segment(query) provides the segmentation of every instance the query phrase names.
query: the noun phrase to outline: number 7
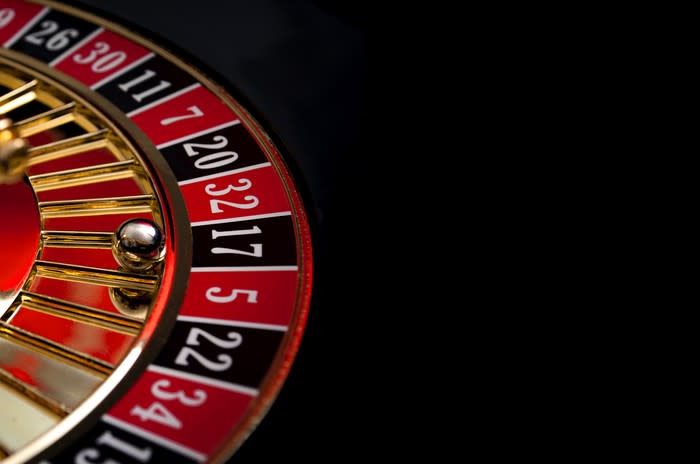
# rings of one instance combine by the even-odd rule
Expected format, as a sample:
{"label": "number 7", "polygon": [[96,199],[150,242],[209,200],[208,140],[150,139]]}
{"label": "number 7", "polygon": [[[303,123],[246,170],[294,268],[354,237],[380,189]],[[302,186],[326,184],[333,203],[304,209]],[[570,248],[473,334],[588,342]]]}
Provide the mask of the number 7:
{"label": "number 7", "polygon": [[166,126],[174,123],[180,121],[192,118],[200,117],[204,115],[203,111],[199,107],[195,105],[196,106],[191,106],[187,108],[189,114],[167,118],[160,121],[161,126]]}

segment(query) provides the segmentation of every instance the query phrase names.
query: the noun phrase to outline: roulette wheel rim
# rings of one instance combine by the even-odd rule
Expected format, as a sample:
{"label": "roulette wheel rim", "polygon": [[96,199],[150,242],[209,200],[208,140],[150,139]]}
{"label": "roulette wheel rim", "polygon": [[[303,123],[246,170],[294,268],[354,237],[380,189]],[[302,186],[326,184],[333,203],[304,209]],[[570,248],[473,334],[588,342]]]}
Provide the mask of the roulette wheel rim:
{"label": "roulette wheel rim", "polygon": [[[91,12],[79,10],[69,5],[51,1],[34,2],[53,11],[63,12],[98,25],[105,30],[116,33],[152,51],[159,57],[164,57],[192,75],[201,86],[224,102],[245,124],[247,129],[257,135],[257,142],[267,150],[266,154],[283,186],[289,202],[294,222],[294,237],[298,261],[297,267],[298,279],[291,318],[284,336],[258,388],[258,393],[241,420],[211,452],[196,452],[197,460],[212,460],[219,461],[229,456],[242,442],[269,408],[278,392],[289,370],[302,336],[309,308],[312,265],[310,228],[303,206],[303,186],[294,181],[294,167],[289,167],[289,158],[285,159],[283,146],[272,132],[259,123],[260,118],[249,113],[251,107],[239,93],[227,85],[226,89],[208,77],[209,73],[197,65],[191,65],[179,57],[179,51],[161,47],[162,40],[146,38],[141,31],[134,33],[113,22],[114,18],[106,19]],[[103,403],[81,425],[69,433],[82,435],[84,429],[98,420],[103,410],[120,397],[121,391],[132,387],[127,383],[123,383],[110,400]],[[50,456],[58,449],[64,448],[77,438],[67,435],[71,440],[65,439],[58,445],[34,456]],[[152,347],[150,355],[140,358],[139,363],[146,364],[158,354],[157,349]],[[178,201],[169,201],[167,206],[177,208]],[[7,462],[20,462],[13,454]],[[156,173],[169,171],[161,167],[156,167]],[[130,375],[136,375],[140,369],[130,369]],[[82,46],[90,43],[84,36]],[[25,38],[32,28],[28,28],[24,33]],[[80,50],[77,44],[73,54]],[[178,300],[177,296],[173,294],[173,300]],[[162,157],[156,163],[163,163]],[[183,256],[190,252],[185,250]],[[74,55],[67,54],[64,58]],[[151,145],[157,145],[153,140]]]}

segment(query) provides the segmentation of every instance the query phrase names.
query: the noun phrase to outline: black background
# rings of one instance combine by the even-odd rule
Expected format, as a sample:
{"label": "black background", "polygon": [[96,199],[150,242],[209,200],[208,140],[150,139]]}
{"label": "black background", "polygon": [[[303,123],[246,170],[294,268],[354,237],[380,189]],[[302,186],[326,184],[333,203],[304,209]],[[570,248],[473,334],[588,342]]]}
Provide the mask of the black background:
{"label": "black background", "polygon": [[235,86],[286,145],[290,160],[307,191],[307,206],[313,219],[315,267],[313,300],[307,332],[289,377],[271,411],[231,460],[238,463],[269,462],[273,459],[335,459],[359,453],[366,447],[368,426],[375,416],[364,404],[368,392],[376,388],[376,381],[366,367],[367,344],[376,305],[372,305],[371,267],[370,238],[378,235],[373,223],[372,207],[378,200],[370,188],[368,174],[375,171],[379,160],[367,150],[368,118],[367,12],[360,3],[336,1],[251,0],[247,1],[85,0],[81,3],[106,12],[138,27],[137,32],[152,31],[155,41],[160,37],[189,53]]}

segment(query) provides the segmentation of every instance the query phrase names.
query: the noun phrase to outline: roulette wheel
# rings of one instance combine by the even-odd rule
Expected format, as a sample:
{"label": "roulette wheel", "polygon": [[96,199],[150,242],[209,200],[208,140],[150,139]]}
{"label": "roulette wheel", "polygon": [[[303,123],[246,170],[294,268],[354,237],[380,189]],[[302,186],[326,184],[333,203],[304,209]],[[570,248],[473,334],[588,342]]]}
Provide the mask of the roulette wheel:
{"label": "roulette wheel", "polygon": [[[272,404],[289,372],[306,326],[311,297],[312,267],[319,262],[310,234],[323,211],[331,180],[315,180],[319,135],[311,143],[298,136],[299,129],[272,106],[261,113],[227,82],[241,76],[222,76],[190,57],[187,35],[176,45],[147,31],[164,23],[142,11],[151,7],[165,11],[179,5],[172,2],[117,2],[111,6],[40,1],[0,0],[0,115],[0,210],[7,223],[0,233],[5,244],[1,259],[8,264],[0,280],[0,451],[3,462],[223,462],[238,449]],[[233,460],[260,455],[261,443],[288,445],[279,432],[298,426],[299,420],[276,414],[274,410]],[[281,408],[313,413],[315,407],[288,406],[312,398],[301,392],[311,376],[295,382],[292,368],[292,399],[280,398]],[[272,129],[276,117],[295,147],[291,157]],[[201,38],[208,26],[185,21],[193,35]],[[321,130],[317,107],[303,125]],[[196,6],[214,15],[216,1]],[[316,6],[306,8],[322,18],[329,10]],[[323,251],[324,235],[318,233],[314,241]],[[271,2],[264,13],[279,12]],[[238,53],[245,56],[249,47],[241,45]],[[255,95],[255,83],[246,91]],[[263,108],[271,103],[260,97]]]}

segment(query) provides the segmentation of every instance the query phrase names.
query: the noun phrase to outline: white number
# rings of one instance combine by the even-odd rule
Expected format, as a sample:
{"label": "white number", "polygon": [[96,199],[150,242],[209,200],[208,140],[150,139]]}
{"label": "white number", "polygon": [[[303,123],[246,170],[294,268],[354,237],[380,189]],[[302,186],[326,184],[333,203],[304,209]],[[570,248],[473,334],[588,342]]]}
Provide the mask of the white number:
{"label": "white number", "polygon": [[229,332],[226,337],[231,340],[226,340],[218,338],[199,328],[192,328],[189,333],[186,342],[187,346],[182,348],[175,359],[176,364],[184,366],[189,366],[188,357],[192,357],[209,370],[220,372],[230,368],[233,363],[231,356],[226,354],[219,354],[216,362],[206,358],[189,346],[200,346],[199,337],[201,336],[213,344],[221,348],[228,349],[232,349],[236,348],[242,344],[243,338],[238,332]]}
{"label": "white number", "polygon": [[159,84],[149,89],[138,94],[133,94],[132,96],[136,101],[140,102],[144,99],[154,94],[171,86],[171,83],[166,81],[162,80]]}
{"label": "white number", "polygon": [[150,448],[138,448],[112,435],[109,431],[105,431],[95,442],[99,445],[105,445],[121,452],[124,454],[142,462],[147,462],[151,457],[152,452]]}
{"label": "white number", "polygon": [[110,46],[104,42],[97,42],[94,49],[86,56],[78,55],[74,55],[74,61],[80,64],[92,64],[91,68],[94,73],[103,73],[111,70],[122,64],[128,56],[124,51],[116,51],[109,54]]}
{"label": "white number", "polygon": [[35,45],[43,45],[45,39],[43,37],[47,35],[50,35],[57,31],[59,27],[57,23],[53,21],[45,21],[40,25],[43,29],[35,32],[27,36],[25,40]]}
{"label": "white number", "polygon": [[[236,254],[257,257],[262,257],[262,244],[250,244],[254,251],[250,252],[228,248],[215,247],[210,250],[214,254]],[[261,229],[257,226],[250,229],[229,231],[222,231],[212,230],[212,239],[216,239],[222,237],[246,235],[249,235],[261,233]]]}
{"label": "white number", "polygon": [[137,77],[125,83],[117,85],[121,90],[126,92],[131,88],[155,76],[156,74],[155,72],[150,70],[146,70],[143,75]]}
{"label": "white number", "polygon": [[0,9],[0,28],[4,28],[6,26],[13,20],[15,16],[15,12],[13,9],[9,8],[2,8],[4,9]]}
{"label": "white number", "polygon": [[[126,92],[133,87],[139,85],[157,75],[153,70],[146,70],[143,74],[125,83],[117,85],[122,91]],[[170,82],[161,79],[160,83],[149,89],[139,93],[130,95],[138,102],[139,102],[148,97],[171,86]]]}
{"label": "white number", "polygon": [[214,254],[235,254],[256,257],[262,257],[262,244],[252,244],[250,245],[254,250],[251,252],[229,248],[215,247],[210,250]]}
{"label": "white number", "polygon": [[212,196],[222,196],[227,194],[233,191],[244,191],[252,187],[252,182],[248,179],[243,178],[238,181],[241,185],[237,187],[232,185],[228,185],[224,190],[216,190],[216,184],[208,184],[205,188],[206,193]]}
{"label": "white number", "polygon": [[[171,381],[164,379],[154,382],[151,388],[151,393],[157,398],[161,400],[168,401],[177,400],[184,405],[190,407],[195,407],[200,406],[207,400],[207,394],[203,390],[197,389],[193,391],[194,397],[187,396],[182,390],[175,392],[169,392],[163,389],[171,387]],[[147,409],[137,405],[131,409],[130,414],[139,418],[143,421],[153,421],[172,428],[178,429],[182,429],[182,422],[161,403],[157,401],[151,404]]]}
{"label": "white number", "polygon": [[232,349],[238,347],[242,342],[242,336],[236,332],[229,332],[226,337],[231,340],[225,340],[218,338],[199,328],[192,328],[185,343],[190,346],[199,346],[200,344],[198,339],[200,335],[216,346],[227,349]]}
{"label": "white number", "polygon": [[46,42],[46,48],[51,51],[57,51],[62,49],[68,46],[71,42],[71,38],[75,38],[79,36],[79,32],[74,29],[67,29],[57,33]]}
{"label": "white number", "polygon": [[203,116],[204,114],[201,109],[197,106],[191,106],[187,108],[189,114],[167,118],[160,121],[160,125],[166,126],[174,123],[180,121],[184,120]]}
{"label": "white number", "polygon": [[41,27],[42,29],[26,36],[24,40],[38,46],[44,45],[47,36],[51,36],[46,42],[46,48],[51,51],[58,51],[68,46],[71,42],[71,38],[75,38],[79,36],[79,32],[74,29],[67,29],[57,32],[60,26],[54,21],[47,20],[41,23]]}
{"label": "white number", "polygon": [[149,421],[153,421],[172,428],[178,429],[182,429],[182,422],[176,417],[164,406],[159,402],[154,402],[146,409],[136,405],[130,412],[131,415],[139,418],[142,422]]}
{"label": "white number", "polygon": [[[243,200],[250,202],[246,204],[214,199],[210,201],[210,206],[211,212],[215,214],[224,212],[220,205],[224,205],[241,209],[251,209],[257,207],[259,204],[259,199],[255,196],[251,195],[243,196]],[[248,189],[252,186],[252,182],[248,179],[240,179],[239,182],[242,185],[237,187],[232,185],[229,185],[222,190],[216,190],[216,184],[207,184],[204,191],[211,196],[222,196],[234,191],[243,191]]]}
{"label": "white number", "polygon": [[224,212],[220,205],[228,206],[240,209],[252,209],[258,206],[259,202],[258,198],[252,195],[246,196],[242,199],[250,203],[237,203],[228,201],[220,200],[210,200],[210,209],[213,214],[222,213]]}
{"label": "white number", "polygon": [[233,360],[229,355],[221,354],[217,356],[218,363],[207,359],[191,348],[187,347],[182,348],[175,361],[176,364],[186,366],[190,365],[187,359],[190,355],[193,357],[209,370],[221,372],[231,367]]}
{"label": "white number", "polygon": [[[148,462],[152,456],[152,452],[151,448],[139,448],[120,439],[111,434],[109,431],[105,431],[95,442],[99,445],[103,445],[108,446],[122,453],[127,456],[144,463]],[[89,448],[79,452],[75,457],[75,464],[96,464],[96,459],[100,459],[100,452],[94,448]],[[119,461],[108,459],[101,464],[120,464]]]}
{"label": "white number", "polygon": [[171,386],[171,381],[164,379],[156,381],[152,386],[151,391],[156,398],[166,401],[177,400],[184,405],[191,407],[195,407],[200,406],[206,402],[207,396],[206,392],[200,389],[195,389],[193,392],[194,397],[188,397],[181,389],[175,393],[169,392],[163,389]]}
{"label": "white number", "polygon": [[[239,155],[235,152],[231,151],[223,151],[206,155],[195,161],[195,166],[199,169],[212,169],[224,166],[232,163],[237,160]],[[212,138],[215,143],[209,144],[205,144],[187,143],[183,145],[186,152],[190,157],[199,155],[200,153],[194,149],[196,148],[219,149],[228,145],[228,141],[224,136],[218,135]]]}
{"label": "white number", "polygon": [[199,155],[199,152],[194,150],[194,148],[204,148],[217,149],[225,147],[228,143],[228,141],[224,136],[218,135],[212,138],[216,143],[208,144],[200,144],[190,143],[184,144],[185,151],[190,157],[194,156]]}
{"label": "white number", "polygon": [[95,44],[95,48],[88,55],[84,57],[80,54],[76,54],[73,59],[76,63],[81,64],[88,64],[94,61],[98,56],[108,52],[110,50],[110,46],[104,42],[99,42]]}
{"label": "white number", "polygon": [[258,226],[253,226],[252,228],[243,230],[226,231],[222,231],[212,230],[212,239],[216,239],[222,237],[238,236],[245,235],[249,235],[258,234],[262,232]]}
{"label": "white number", "polygon": [[235,289],[231,291],[230,295],[226,296],[220,296],[216,293],[220,293],[224,290],[219,287],[210,287],[206,292],[206,298],[210,301],[214,303],[228,303],[232,302],[236,300],[239,294],[247,294],[247,303],[257,303],[258,291],[249,290],[245,290]]}
{"label": "white number", "polygon": [[[100,454],[98,450],[93,448],[89,448],[79,452],[75,457],[75,464],[98,464],[95,460],[100,459]],[[106,459],[108,460],[102,461],[102,464],[121,464],[120,462],[110,459]]]}
{"label": "white number", "polygon": [[111,70],[115,68],[123,63],[127,57],[126,53],[122,51],[115,51],[100,58],[95,61],[91,68],[94,72],[99,73],[103,73]]}
{"label": "white number", "polygon": [[57,31],[59,27],[57,23],[53,21],[44,21],[41,25],[42,29],[31,34],[26,37],[25,40],[35,45],[44,45],[44,36],[50,35]]}

